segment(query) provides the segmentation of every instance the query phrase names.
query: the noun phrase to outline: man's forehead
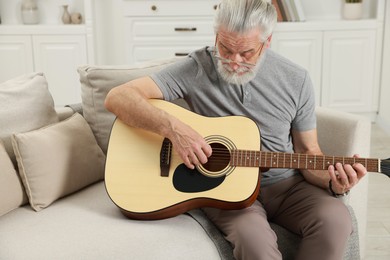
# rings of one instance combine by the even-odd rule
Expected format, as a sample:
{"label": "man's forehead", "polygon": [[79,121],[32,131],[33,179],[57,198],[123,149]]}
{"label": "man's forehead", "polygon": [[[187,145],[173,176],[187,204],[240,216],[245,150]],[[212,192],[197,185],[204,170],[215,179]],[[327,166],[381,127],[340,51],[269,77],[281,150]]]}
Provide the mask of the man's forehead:
{"label": "man's forehead", "polygon": [[255,47],[259,44],[260,38],[260,30],[258,29],[254,29],[244,33],[231,32],[223,29],[220,29],[217,36],[219,41],[226,47],[230,48],[234,48],[235,50]]}

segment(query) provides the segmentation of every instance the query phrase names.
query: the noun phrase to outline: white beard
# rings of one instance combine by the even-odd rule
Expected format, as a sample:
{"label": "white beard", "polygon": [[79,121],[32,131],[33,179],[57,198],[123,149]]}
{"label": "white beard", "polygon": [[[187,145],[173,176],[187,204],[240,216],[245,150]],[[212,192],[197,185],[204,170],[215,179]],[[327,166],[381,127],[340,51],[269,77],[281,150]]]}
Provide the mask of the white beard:
{"label": "white beard", "polygon": [[228,64],[223,64],[222,61],[218,60],[217,66],[217,70],[221,77],[227,82],[232,84],[241,85],[245,84],[252,80],[256,75],[260,67],[261,56],[253,68],[244,68],[240,67],[235,71],[234,71],[230,68]]}

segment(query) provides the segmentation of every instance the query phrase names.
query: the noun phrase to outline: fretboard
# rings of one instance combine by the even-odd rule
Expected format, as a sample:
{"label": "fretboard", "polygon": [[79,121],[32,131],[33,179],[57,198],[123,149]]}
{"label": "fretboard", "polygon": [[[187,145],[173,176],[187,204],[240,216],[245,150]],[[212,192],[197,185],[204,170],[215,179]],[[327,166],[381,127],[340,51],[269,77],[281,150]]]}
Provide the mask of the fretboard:
{"label": "fretboard", "polygon": [[379,163],[380,163],[378,159],[357,158],[351,157],[328,156],[291,153],[268,152],[243,150],[233,150],[231,154],[230,165],[234,166],[247,167],[274,168],[306,169],[313,170],[327,170],[330,165],[335,165],[336,163],[349,164],[360,163],[367,168],[367,171],[372,172],[378,172]]}

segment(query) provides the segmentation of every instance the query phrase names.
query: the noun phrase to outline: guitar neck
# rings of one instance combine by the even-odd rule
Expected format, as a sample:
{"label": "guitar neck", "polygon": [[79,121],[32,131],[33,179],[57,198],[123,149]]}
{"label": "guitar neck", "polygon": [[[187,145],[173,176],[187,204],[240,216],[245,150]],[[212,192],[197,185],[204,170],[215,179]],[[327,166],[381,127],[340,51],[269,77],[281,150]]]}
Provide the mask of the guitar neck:
{"label": "guitar neck", "polygon": [[306,169],[311,170],[327,170],[330,165],[334,165],[339,162],[343,164],[348,164],[361,163],[370,172],[380,172],[379,166],[381,161],[378,159],[357,158],[351,157],[327,156],[319,155],[313,155],[293,153],[270,152],[241,150],[234,150],[231,155],[230,162],[231,166],[249,167],[272,168]]}

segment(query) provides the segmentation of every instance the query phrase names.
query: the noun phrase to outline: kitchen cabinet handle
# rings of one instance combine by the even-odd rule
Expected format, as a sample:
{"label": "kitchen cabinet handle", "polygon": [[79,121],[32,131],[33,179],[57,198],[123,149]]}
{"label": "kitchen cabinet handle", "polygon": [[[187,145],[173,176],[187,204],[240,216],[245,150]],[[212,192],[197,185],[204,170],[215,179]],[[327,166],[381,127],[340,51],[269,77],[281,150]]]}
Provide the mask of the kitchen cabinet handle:
{"label": "kitchen cabinet handle", "polygon": [[190,53],[175,53],[175,56],[178,57],[186,56]]}
{"label": "kitchen cabinet handle", "polygon": [[177,31],[197,31],[197,28],[195,27],[175,27],[174,30]]}

